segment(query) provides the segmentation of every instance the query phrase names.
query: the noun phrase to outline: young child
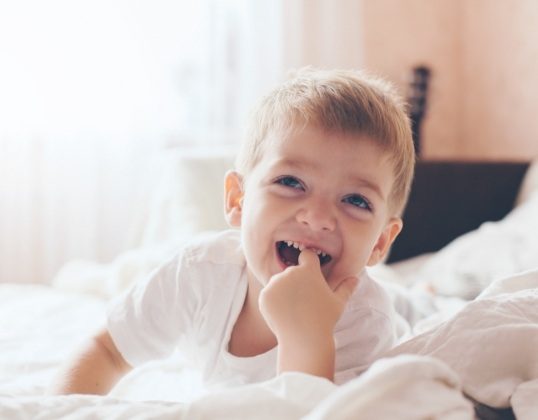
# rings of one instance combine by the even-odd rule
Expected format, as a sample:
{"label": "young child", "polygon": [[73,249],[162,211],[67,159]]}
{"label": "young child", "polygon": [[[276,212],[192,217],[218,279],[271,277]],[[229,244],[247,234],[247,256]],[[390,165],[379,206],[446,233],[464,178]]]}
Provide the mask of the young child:
{"label": "young child", "polygon": [[229,172],[225,179],[225,211],[228,224],[235,229],[214,234],[187,245],[181,253],[116,301],[109,311],[107,328],[94,337],[62,374],[54,391],[60,393],[107,393],[130,368],[153,359],[165,357],[178,349],[200,368],[207,384],[242,384],[266,380],[284,371],[301,371],[343,383],[361,372],[396,341],[393,307],[383,289],[365,273],[365,267],[383,259],[402,227],[400,216],[407,197],[414,169],[414,152],[409,122],[402,104],[386,83],[353,71],[327,71],[303,69],[290,80],[277,88],[259,104],[236,162],[236,171]]}

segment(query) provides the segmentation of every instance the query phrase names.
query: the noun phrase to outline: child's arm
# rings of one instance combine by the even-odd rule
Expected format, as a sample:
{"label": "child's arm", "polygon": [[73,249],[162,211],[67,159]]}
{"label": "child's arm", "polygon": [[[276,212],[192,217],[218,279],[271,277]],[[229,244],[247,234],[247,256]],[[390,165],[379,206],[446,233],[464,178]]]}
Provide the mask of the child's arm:
{"label": "child's arm", "polygon": [[263,290],[260,296],[260,308],[266,321],[278,339],[278,372],[299,371],[334,380],[335,350],[333,329],[358,282],[358,278],[352,277],[344,279],[332,291],[320,270],[319,260],[315,252],[305,249],[299,256],[299,265],[291,267],[272,277],[270,282]]}
{"label": "child's arm", "polygon": [[130,365],[126,362],[117,349],[108,332],[109,331],[103,330],[91,339],[72,360],[65,367],[56,380],[51,390],[52,394],[96,394],[103,395],[108,393],[118,380],[131,370]]}

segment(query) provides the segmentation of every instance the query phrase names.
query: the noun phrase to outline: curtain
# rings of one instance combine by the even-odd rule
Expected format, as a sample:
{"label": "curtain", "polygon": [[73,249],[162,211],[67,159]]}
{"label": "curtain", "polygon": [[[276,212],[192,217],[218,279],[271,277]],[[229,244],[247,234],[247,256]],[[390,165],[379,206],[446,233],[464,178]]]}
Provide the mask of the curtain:
{"label": "curtain", "polygon": [[279,2],[254,5],[251,1],[97,0],[90,2],[67,0],[19,0],[0,3],[0,281],[29,282],[48,282],[64,262],[76,258],[106,263],[128,246],[129,232],[142,195],[151,185],[155,158],[164,148],[178,145],[207,146],[218,143],[238,143],[239,130],[252,98],[277,80],[279,72]]}
{"label": "curtain", "polygon": [[19,0],[0,3],[0,281],[29,282],[49,282],[63,263],[75,258],[107,263],[130,245],[129,236],[140,203],[158,175],[157,156],[169,147],[214,147],[218,145],[237,145],[249,110],[262,93],[286,76],[286,69],[303,65],[350,66],[357,62],[355,17],[358,1],[342,0],[336,8],[330,0],[283,0],[262,2],[247,0],[96,0],[89,2],[78,0]]}

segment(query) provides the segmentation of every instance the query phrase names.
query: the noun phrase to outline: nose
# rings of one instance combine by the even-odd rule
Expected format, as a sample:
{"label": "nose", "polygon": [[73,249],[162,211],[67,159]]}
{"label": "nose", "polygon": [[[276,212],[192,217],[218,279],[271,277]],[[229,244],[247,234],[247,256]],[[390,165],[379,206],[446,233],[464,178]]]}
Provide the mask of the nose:
{"label": "nose", "polygon": [[330,204],[326,200],[310,198],[299,210],[296,215],[297,222],[307,226],[314,231],[333,231],[336,226],[336,221]]}

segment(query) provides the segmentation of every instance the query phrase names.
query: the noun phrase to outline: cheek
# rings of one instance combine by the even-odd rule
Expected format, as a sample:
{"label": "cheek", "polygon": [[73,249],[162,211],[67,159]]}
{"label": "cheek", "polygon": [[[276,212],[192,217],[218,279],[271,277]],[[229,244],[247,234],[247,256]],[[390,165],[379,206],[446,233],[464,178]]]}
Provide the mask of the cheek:
{"label": "cheek", "polygon": [[271,224],[275,224],[282,214],[283,210],[287,208],[286,203],[284,203],[267,194],[257,194],[246,198],[244,204],[243,223],[248,225],[249,229],[260,230],[268,230]]}
{"label": "cheek", "polygon": [[357,252],[347,255],[345,259],[343,260],[339,271],[341,271],[341,275],[355,275],[362,271],[366,264],[369,258],[369,252],[362,250],[361,252]]}
{"label": "cheek", "polygon": [[377,241],[377,236],[373,233],[368,231],[368,229],[360,229],[352,233],[344,244],[345,256],[342,261],[343,264],[355,270],[362,270],[368,261]]}
{"label": "cheek", "polygon": [[259,201],[253,206],[254,199],[248,202],[245,199],[245,210],[243,214],[241,229],[241,233],[244,250],[248,263],[256,268],[266,256],[271,254],[272,250],[272,230],[273,230],[271,213],[265,205],[259,205]]}

